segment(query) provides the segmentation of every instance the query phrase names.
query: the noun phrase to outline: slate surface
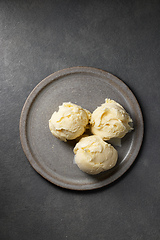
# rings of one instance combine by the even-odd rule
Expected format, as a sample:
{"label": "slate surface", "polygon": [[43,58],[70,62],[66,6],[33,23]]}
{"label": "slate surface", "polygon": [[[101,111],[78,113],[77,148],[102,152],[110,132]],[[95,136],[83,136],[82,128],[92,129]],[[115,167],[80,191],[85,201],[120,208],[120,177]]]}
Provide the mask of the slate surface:
{"label": "slate surface", "polygon": [[[159,127],[160,114],[159,110],[160,96],[160,69],[159,65],[160,59],[160,1],[138,1],[95,1],[52,0],[40,1],[0,0],[0,54],[1,58],[0,67],[0,134],[1,138],[0,147],[0,239],[6,240],[51,239],[57,240],[61,239],[78,240],[86,239],[93,240],[101,239],[138,240],[158,240],[160,236],[160,207],[159,203],[160,195],[160,151],[159,144],[160,140]],[[145,126],[145,133],[142,148],[134,164],[126,174],[113,184],[98,190],[83,192],[71,191],[57,187],[45,180],[35,172],[24,155],[19,138],[19,118],[24,103],[29,93],[43,78],[56,71],[72,66],[87,66],[99,68],[112,73],[124,81],[131,89],[139,101],[143,114]]]}

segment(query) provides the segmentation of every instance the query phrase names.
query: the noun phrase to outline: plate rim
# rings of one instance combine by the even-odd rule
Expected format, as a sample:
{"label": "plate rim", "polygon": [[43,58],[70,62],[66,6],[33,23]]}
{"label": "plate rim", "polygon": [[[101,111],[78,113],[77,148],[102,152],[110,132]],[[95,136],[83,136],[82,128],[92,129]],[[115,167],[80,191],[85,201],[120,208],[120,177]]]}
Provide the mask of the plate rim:
{"label": "plate rim", "polygon": [[[60,187],[72,190],[92,190],[100,188],[108,185],[120,178],[131,166],[135,160],[140,150],[143,141],[144,129],[144,124],[142,112],[139,104],[135,96],[129,87],[120,79],[114,75],[104,70],[98,68],[78,66],[76,67],[71,67],[60,70],[53,73],[48,76],[42,80],[35,86],[26,99],[21,112],[19,124],[20,139],[23,150],[29,162],[35,171],[37,172],[44,178],[50,182]],[[127,90],[127,92],[131,94],[131,99],[135,102],[139,112],[139,117],[141,121],[141,132],[139,140],[139,144],[136,151],[132,157],[132,161],[130,161],[126,167],[122,166],[121,173],[117,174],[117,172],[113,175],[103,181],[87,185],[79,185],[73,184],[73,185],[54,179],[54,180],[44,172],[36,162],[33,156],[28,143],[27,138],[27,133],[26,129],[27,123],[27,118],[31,107],[38,94],[49,84],[59,78],[63,76],[73,74],[73,73],[84,72],[101,74],[106,77],[111,77],[111,82]]]}

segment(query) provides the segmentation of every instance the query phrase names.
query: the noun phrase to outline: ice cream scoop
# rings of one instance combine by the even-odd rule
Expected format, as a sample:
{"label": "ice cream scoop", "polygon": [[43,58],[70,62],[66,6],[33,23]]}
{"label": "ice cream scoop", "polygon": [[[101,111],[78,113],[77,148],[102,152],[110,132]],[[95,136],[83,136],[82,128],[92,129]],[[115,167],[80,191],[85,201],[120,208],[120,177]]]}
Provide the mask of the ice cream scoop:
{"label": "ice cream scoop", "polygon": [[80,140],[76,145],[74,149],[75,157],[75,162],[81,170],[89,174],[94,175],[112,168],[115,166],[118,158],[118,153],[116,149],[110,144],[109,144],[102,140],[99,136],[93,135],[91,136],[85,137]]}
{"label": "ice cream scoop", "polygon": [[89,122],[91,115],[91,113],[87,110],[75,104],[69,102],[65,102],[60,106],[58,111],[53,113],[50,120],[49,121],[49,128],[52,134],[56,137],[64,141],[71,140],[72,140],[78,137],[83,134]]}
{"label": "ice cream scoop", "polygon": [[92,115],[90,125],[91,123],[91,132],[96,135],[100,136],[103,140],[108,140],[112,138],[120,138],[124,137],[127,132],[133,129],[130,125],[129,123],[133,122],[132,121],[131,117],[129,115],[123,107],[118,103],[113,100],[107,99],[106,99],[104,104],[96,108]]}

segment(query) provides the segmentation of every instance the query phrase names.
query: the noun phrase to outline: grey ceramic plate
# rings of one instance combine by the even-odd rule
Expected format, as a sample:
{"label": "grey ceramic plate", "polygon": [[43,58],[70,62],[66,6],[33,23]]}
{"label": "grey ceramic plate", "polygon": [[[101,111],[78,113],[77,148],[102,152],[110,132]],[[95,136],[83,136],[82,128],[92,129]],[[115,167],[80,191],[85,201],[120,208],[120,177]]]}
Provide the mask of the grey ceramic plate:
{"label": "grey ceramic plate", "polygon": [[[143,134],[143,123],[142,114],[138,103],[135,97],[128,87],[120,80],[116,77],[109,73],[98,69],[85,67],[72,67],[74,68],[65,69],[52,74],[39,83],[30,94],[25,103],[21,114],[20,123],[20,136],[23,149],[29,161],[34,169],[42,176],[49,181],[61,187],[76,190],[89,190],[99,188],[111,183],[125,173],[134,161],[139,151],[142,142]],[[54,137],[49,131],[48,122],[53,112],[58,110],[58,106],[65,102],[69,101],[85,108],[92,112],[96,107],[104,103],[105,98],[113,99],[121,104],[125,108],[132,118],[134,123],[134,130],[126,135],[122,140],[122,146],[117,148],[119,155],[117,165],[112,169],[95,176],[91,176],[81,171],[73,161],[74,157],[73,148],[76,142],[74,141],[63,142]]]}

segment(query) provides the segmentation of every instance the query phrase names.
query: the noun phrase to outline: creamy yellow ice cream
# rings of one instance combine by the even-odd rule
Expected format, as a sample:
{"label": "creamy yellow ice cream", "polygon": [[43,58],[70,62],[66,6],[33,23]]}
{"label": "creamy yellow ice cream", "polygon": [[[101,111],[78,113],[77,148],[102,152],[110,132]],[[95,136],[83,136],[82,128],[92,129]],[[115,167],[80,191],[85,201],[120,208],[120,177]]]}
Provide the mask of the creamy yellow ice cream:
{"label": "creamy yellow ice cream", "polygon": [[76,145],[74,149],[75,157],[75,162],[81,170],[89,174],[90,174],[94,175],[112,168],[115,166],[118,158],[118,153],[116,149],[110,144],[107,143],[102,140],[99,136],[93,135],[91,136],[85,137],[80,140]]}
{"label": "creamy yellow ice cream", "polygon": [[64,141],[71,140],[72,140],[78,137],[83,134],[89,122],[91,115],[91,113],[87,110],[75,104],[73,104],[69,102],[65,102],[60,106],[58,112],[54,112],[49,121],[49,127],[52,134],[56,137]]}
{"label": "creamy yellow ice cream", "polygon": [[120,138],[124,137],[127,132],[133,129],[129,124],[133,121],[129,115],[121,105],[113,100],[107,99],[106,99],[104,104],[96,108],[92,115],[90,125],[91,123],[91,132],[96,135],[100,136],[103,140],[108,140],[112,138]]}

